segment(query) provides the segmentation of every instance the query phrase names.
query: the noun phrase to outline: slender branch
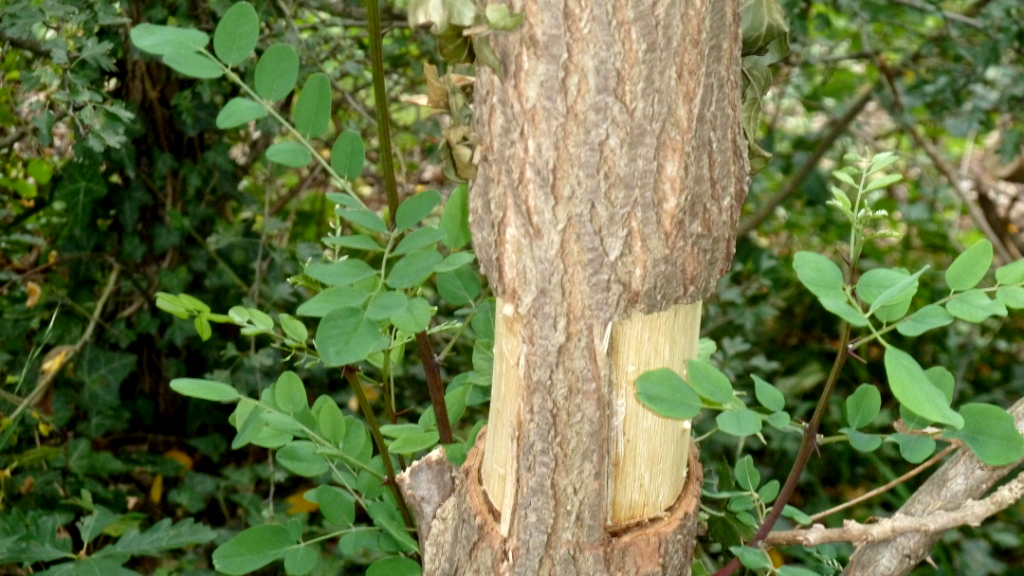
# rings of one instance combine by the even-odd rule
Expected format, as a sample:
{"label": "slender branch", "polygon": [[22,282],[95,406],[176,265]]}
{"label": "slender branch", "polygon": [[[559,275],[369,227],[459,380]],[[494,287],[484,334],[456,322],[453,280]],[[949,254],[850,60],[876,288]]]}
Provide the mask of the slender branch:
{"label": "slender branch", "polygon": [[[802,441],[792,468],[771,509],[754,535],[746,545],[753,547],[759,545],[771,531],[795,491],[800,478],[809,461],[811,455],[816,447],[817,432],[828,407],[830,398],[848,355],[848,345],[851,329],[849,323],[844,323],[838,351],[829,375],[810,421],[804,428]],[[740,566],[739,558],[735,557],[714,575],[716,576],[728,576],[734,573]]]}
{"label": "slender branch", "polygon": [[444,444],[451,444],[453,440],[448,413],[444,396],[444,391],[440,376],[440,368],[436,358],[433,353],[429,339],[425,331],[416,334],[416,338],[419,352],[426,376],[428,388],[438,430],[440,442]]}
{"label": "slender branch", "polygon": [[120,264],[115,263],[102,293],[96,304],[94,311],[85,330],[77,342],[64,353],[63,361],[50,371],[42,370],[40,377],[35,387],[22,401],[9,417],[12,422],[29,406],[34,404],[49,388],[63,367],[69,364],[72,359],[81,352],[84,347],[91,339],[96,326],[100,322],[100,318],[108,300],[116,287],[118,278],[121,270]]}
{"label": "slender branch", "polygon": [[932,534],[966,525],[979,526],[984,520],[1016,503],[1024,494],[1024,472],[1003,486],[989,496],[980,500],[968,500],[959,509],[938,511],[924,516],[910,516],[900,514],[873,524],[864,524],[847,520],[842,528],[827,529],[821,523],[805,529],[783,531],[773,534],[773,545],[799,545],[811,547],[826,543],[843,542],[862,544],[884,540],[910,533],[921,534]]}
{"label": "slender branch", "polygon": [[350,366],[342,367],[343,375],[355,394],[359,405],[368,424],[372,438],[380,453],[387,477],[386,483],[394,496],[407,527],[415,528],[415,523],[404,499],[401,494],[396,481],[396,476],[386,444],[381,434],[379,425],[363,389],[356,370]]}
{"label": "slender branch", "polygon": [[[826,517],[861,503],[875,497],[916,476],[939,461],[959,446],[951,444],[926,461],[895,479],[887,483],[848,501],[842,504],[811,516],[811,521],[816,522]],[[764,541],[771,546],[777,544],[774,540],[775,534],[769,534]]]}
{"label": "slender branch", "polygon": [[399,203],[392,154],[387,97],[384,80],[384,72],[382,54],[382,42],[381,21],[378,0],[366,0],[371,64],[374,90],[375,109],[380,145],[381,170],[390,214],[389,219],[390,225],[394,227],[394,219]]}
{"label": "slender branch", "polygon": [[938,9],[937,6],[924,3],[919,0],[891,0],[893,3],[902,5],[929,13],[939,13],[947,20],[967,25],[983,31],[984,27],[977,19],[961,14]]}

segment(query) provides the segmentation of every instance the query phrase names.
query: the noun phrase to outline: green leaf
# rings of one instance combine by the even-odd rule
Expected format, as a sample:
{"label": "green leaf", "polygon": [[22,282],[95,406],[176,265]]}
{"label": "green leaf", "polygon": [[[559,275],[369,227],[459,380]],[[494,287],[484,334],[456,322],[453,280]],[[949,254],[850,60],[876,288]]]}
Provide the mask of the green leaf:
{"label": "green leaf", "polygon": [[1006,284],[1015,285],[1024,284],[1024,259],[1006,264],[997,268],[995,275],[997,282],[1001,284]]}
{"label": "green leaf", "polygon": [[774,428],[781,430],[786,430],[790,423],[790,417],[788,413],[784,411],[779,411],[768,415],[764,418],[766,422]]}
{"label": "green leaf", "polygon": [[981,403],[970,403],[961,406],[960,412],[965,422],[963,429],[943,433],[945,437],[963,440],[985,465],[996,467],[1015,463],[1024,457],[1024,439],[1016,427],[1013,416],[998,406]]}
{"label": "green leaf", "polygon": [[274,386],[274,398],[278,408],[283,411],[289,414],[295,414],[308,407],[308,401],[305,388],[300,378],[295,372],[289,371],[285,371],[279,377]]}
{"label": "green leaf", "polygon": [[805,513],[791,505],[785,505],[783,509],[782,515],[787,518],[791,519],[795,522],[802,525],[811,525],[813,521],[811,517]]}
{"label": "green leaf", "polygon": [[839,432],[846,434],[851,446],[858,451],[868,453],[878,449],[882,442],[882,437],[876,434],[864,433],[852,428],[842,427]]}
{"label": "green leaf", "polygon": [[756,412],[747,408],[732,410],[728,410],[721,413],[716,417],[716,423],[721,431],[734,436],[740,437],[754,435],[761,431],[762,425],[762,420],[760,415]]}
{"label": "green leaf", "polygon": [[907,318],[896,325],[897,331],[906,336],[917,336],[927,331],[948,325],[953,322],[953,317],[946,309],[940,306],[932,304],[923,307]]}
{"label": "green leaf", "polygon": [[441,196],[439,192],[435,190],[428,190],[412,196],[402,201],[396,211],[395,218],[396,231],[402,231],[411,228],[431,213],[431,211],[441,202]]}
{"label": "green leaf", "polygon": [[365,152],[364,145],[359,134],[351,129],[346,129],[336,139],[331,151],[330,162],[333,169],[339,176],[348,180],[355,180],[361,174],[365,158]]}
{"label": "green leaf", "polygon": [[737,461],[734,467],[734,476],[739,487],[747,491],[753,492],[757,490],[761,480],[760,474],[755,465],[753,459],[750,455],[745,455]]}
{"label": "green leaf", "polygon": [[772,561],[764,551],[760,547],[738,546],[731,546],[729,549],[731,553],[737,557],[745,568],[752,570],[767,570],[773,568]]}
{"label": "green leaf", "polygon": [[430,322],[433,312],[431,305],[424,299],[420,297],[416,297],[409,300],[408,305],[402,310],[394,313],[389,319],[395,327],[408,334],[413,334],[425,330],[429,327]]}
{"label": "green leaf", "polygon": [[845,404],[847,421],[850,426],[855,429],[863,428],[872,422],[879,415],[881,404],[881,395],[877,388],[868,384],[861,384],[846,400]]}
{"label": "green leaf", "polygon": [[284,558],[285,572],[290,576],[303,576],[311,572],[318,564],[320,555],[315,544],[307,544],[289,549],[285,554]]}
{"label": "green leaf", "polygon": [[312,408],[312,412],[317,421],[317,432],[336,447],[340,446],[345,436],[346,427],[343,413],[334,400],[328,396],[322,395],[317,400]]}
{"label": "green leaf", "polygon": [[442,256],[434,249],[425,249],[409,253],[396,262],[387,276],[386,283],[390,288],[401,289],[409,288],[419,285],[433,274],[435,266],[442,260]]}
{"label": "green leaf", "polygon": [[782,392],[758,376],[752,374],[751,377],[755,384],[755,396],[758,402],[764,407],[770,411],[777,412],[784,409],[785,405],[785,398]]}
{"label": "green leaf", "polygon": [[797,274],[798,278],[805,287],[818,297],[843,295],[843,276],[841,271],[835,263],[823,255],[814,252],[800,251],[794,257],[793,267]]}
{"label": "green leaf", "polygon": [[474,252],[464,251],[450,254],[444,258],[444,260],[434,269],[438,273],[447,272],[458,269],[476,260]]}
{"label": "green leaf", "polygon": [[213,553],[212,558],[215,569],[231,576],[239,576],[256,570],[276,560],[283,558],[285,551],[296,544],[289,532],[283,525],[265,524],[246,529],[218,547]]}
{"label": "green leaf", "polygon": [[757,490],[758,498],[762,503],[770,503],[775,500],[779,493],[781,488],[780,482],[774,479],[767,482]]}
{"label": "green leaf", "polygon": [[351,526],[355,520],[355,512],[354,499],[349,493],[331,485],[322,485],[311,492],[315,495],[315,501],[319,506],[321,512],[326,519],[336,526],[344,528]]}
{"label": "green leaf", "polygon": [[327,131],[331,114],[331,88],[329,78],[324,73],[313,73],[307,80],[299,94],[293,110],[294,126],[297,131],[308,139],[315,138]]}
{"label": "green leaf", "polygon": [[371,237],[363,234],[351,234],[343,236],[327,236],[322,238],[321,241],[328,245],[354,249],[359,251],[372,252],[381,252],[384,250],[377,241]]}
{"label": "green leaf", "polygon": [[694,390],[677,374],[667,367],[643,372],[636,380],[637,399],[642,404],[661,416],[677,419],[692,419],[698,414],[702,406],[700,398]]}
{"label": "green leaf", "polygon": [[475,300],[481,294],[482,286],[480,278],[476,271],[469,267],[465,266],[448,272],[437,273],[436,284],[439,295],[446,301],[455,306],[463,306]]}
{"label": "green leaf", "polygon": [[1006,316],[1008,312],[1005,305],[1000,301],[992,299],[981,290],[973,289],[954,295],[945,305],[947,310],[952,316],[968,322],[979,323],[991,316]]}
{"label": "green leaf", "polygon": [[889,440],[897,443],[902,457],[908,462],[914,464],[921,463],[934,453],[936,445],[935,440],[928,436],[919,435],[897,434],[889,435]]}
{"label": "green leaf", "polygon": [[[954,375],[942,366],[934,366],[924,371],[929,382],[942,393],[948,404],[952,401],[955,386]],[[923,429],[932,424],[932,421],[917,414],[910,410],[905,405],[900,405],[900,415],[908,429],[915,430]]]}
{"label": "green leaf", "polygon": [[265,117],[268,113],[266,109],[263,105],[250,99],[241,97],[237,97],[232,99],[222,108],[217,117],[216,124],[219,129],[228,129],[236,127],[257,119]]}
{"label": "green leaf", "polygon": [[317,454],[317,445],[307,440],[294,440],[283,446],[277,453],[277,461],[288,470],[297,475],[305,477],[314,477],[325,473],[329,467],[324,457]]}
{"label": "green leaf", "polygon": [[866,302],[870,304],[868,315],[879,312],[879,318],[885,321],[893,321],[903,317],[908,309],[911,301],[918,289],[918,279],[928,266],[909,276],[905,271],[890,269],[873,269],[862,275],[857,285],[858,295]]}
{"label": "green leaf", "polygon": [[181,300],[176,296],[167,293],[157,292],[156,306],[161,310],[182,319],[188,319],[190,315],[189,311]]}
{"label": "green leaf", "polygon": [[903,178],[902,174],[896,173],[892,174],[886,174],[879,177],[871,179],[864,188],[862,193],[865,194],[869,192],[887,187],[902,180]]}
{"label": "green leaf", "polygon": [[783,565],[776,572],[776,576],[820,576],[818,572],[807,568],[791,565]]}
{"label": "green leaf", "polygon": [[162,58],[163,62],[168,66],[183,75],[189,77],[203,79],[213,79],[218,78],[223,75],[223,70],[220,65],[205,54],[194,52],[177,51],[164,54]]}
{"label": "green leaf", "polygon": [[262,330],[265,331],[269,331],[273,329],[274,323],[271,317],[265,313],[255,308],[246,308],[251,322]]}
{"label": "green leaf", "polygon": [[265,152],[266,158],[271,161],[286,166],[296,168],[307,166],[313,159],[311,154],[302,144],[292,141],[283,141],[271,145]]}
{"label": "green leaf", "polygon": [[238,391],[231,385],[211,380],[188,378],[178,378],[170,381],[170,387],[175,391],[183,395],[205,400],[220,402],[228,402],[237,401],[239,397]]}
{"label": "green leaf", "polygon": [[133,45],[140,50],[157,55],[162,55],[174,52],[193,51],[197,52],[205,48],[209,41],[208,35],[194,28],[185,28],[148,24],[140,24],[131,30],[130,37]]}
{"label": "green leaf", "polygon": [[915,413],[932,421],[949,425],[955,428],[962,428],[964,423],[963,418],[949,407],[949,403],[944,394],[929,381],[924,371],[913,357],[902,351],[890,346],[885,351],[884,363],[891,390],[899,402]]}
{"label": "green leaf", "polygon": [[445,237],[444,232],[434,227],[425,226],[412,231],[402,239],[392,253],[397,256],[405,254],[422,248],[429,247],[433,248],[436,243]]}
{"label": "green leaf", "polygon": [[997,289],[996,293],[996,297],[998,301],[1008,308],[1016,309],[1020,309],[1024,308],[1024,288],[1017,286],[1004,286]]}
{"label": "green leaf", "polygon": [[340,308],[360,308],[369,295],[363,291],[348,287],[335,287],[324,290],[299,306],[296,311],[297,316],[322,317],[333,310]]}
{"label": "green leaf", "polygon": [[112,545],[103,547],[93,557],[109,554],[122,554],[130,556],[155,556],[162,552],[194,545],[203,544],[213,541],[217,535],[215,531],[204,525],[198,524],[191,518],[186,518],[173,525],[171,518],[164,518],[145,531],[141,531],[137,528],[133,528]]}
{"label": "green leaf", "polygon": [[687,374],[686,381],[700,396],[717,403],[724,405],[733,399],[734,395],[731,383],[726,375],[709,363],[698,359],[691,359],[686,361],[687,367]]}
{"label": "green leaf", "polygon": [[980,240],[957,257],[945,272],[946,283],[954,291],[964,291],[975,287],[983,278],[991,266],[993,259],[993,246],[988,240]]}
{"label": "green leaf", "polygon": [[308,339],[308,330],[303,322],[292,316],[284,313],[279,313],[278,319],[283,331],[288,338],[296,342],[303,343]]}
{"label": "green leaf", "polygon": [[437,444],[439,440],[439,436],[436,430],[402,435],[389,444],[389,452],[396,454],[412,454],[432,447]]}
{"label": "green leaf", "polygon": [[388,233],[387,227],[379,215],[363,208],[348,208],[346,209],[341,209],[336,212],[338,216],[354,224],[375,232]]}
{"label": "green leaf", "polygon": [[369,305],[366,310],[367,317],[377,321],[386,319],[395,313],[404,310],[408,304],[408,299],[404,293],[395,291],[386,291],[377,295]]}
{"label": "green leaf", "polygon": [[213,41],[215,53],[220,60],[229,66],[235,66],[243,61],[254,52],[259,36],[259,18],[253,6],[247,2],[242,1],[235,3],[227,10],[215,29]]}
{"label": "green leaf", "polygon": [[255,69],[254,84],[255,90],[259,96],[270,102],[276,102],[286,97],[295,87],[297,80],[299,68],[299,59],[294,47],[288,44],[278,43],[266,50],[259,60]]}
{"label": "green leaf", "polygon": [[207,340],[211,337],[212,333],[210,322],[204,315],[200,314],[195,317],[194,321],[194,325],[198,334],[203,341]]}
{"label": "green leaf", "polygon": [[447,247],[452,250],[458,250],[468,244],[471,238],[468,222],[468,192],[466,184],[459,184],[451,193],[445,205],[440,222],[440,227],[446,235],[444,242]]}
{"label": "green leaf", "polygon": [[418,563],[406,557],[390,557],[376,560],[367,569],[366,576],[420,576],[422,573],[422,569]]}
{"label": "green leaf", "polygon": [[366,506],[367,512],[373,520],[374,524],[381,528],[399,544],[403,551],[412,552],[418,550],[418,544],[409,534],[406,530],[400,514],[394,504],[388,501],[369,502]]}
{"label": "green leaf", "polygon": [[330,263],[317,263],[311,264],[303,271],[306,275],[332,287],[343,286],[348,286],[377,274],[377,272],[364,261],[353,258],[347,258],[341,261]]}
{"label": "green leaf", "polygon": [[357,308],[338,308],[327,313],[320,322],[316,337],[316,346],[326,367],[335,367],[355,363],[363,360],[372,353],[386,348],[389,342],[387,338],[382,336],[376,322],[366,317],[365,312]]}

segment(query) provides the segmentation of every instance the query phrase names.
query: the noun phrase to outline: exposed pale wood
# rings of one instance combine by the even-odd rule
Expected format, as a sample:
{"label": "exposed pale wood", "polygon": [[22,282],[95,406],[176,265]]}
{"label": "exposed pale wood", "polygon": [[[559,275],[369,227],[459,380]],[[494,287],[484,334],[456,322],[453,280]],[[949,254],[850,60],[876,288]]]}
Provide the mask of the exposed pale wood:
{"label": "exposed pale wood", "polygon": [[689,304],[679,304],[663,312],[645,315],[636,314],[613,325],[610,336],[610,353],[613,369],[614,400],[610,443],[613,448],[609,513],[609,526],[618,528],[651,518],[667,510],[680,494],[687,474],[686,466],[690,439],[690,422],[660,417],[639,403],[635,391],[635,379],[645,371],[660,368],[669,368],[684,376],[686,372],[685,361],[696,357],[701,314],[701,301]]}
{"label": "exposed pale wood", "polygon": [[511,307],[498,298],[496,304],[494,359],[489,427],[492,432],[487,437],[487,448],[484,452],[481,474],[483,485],[491,503],[501,516],[502,534],[507,535],[510,515],[503,513],[510,507],[515,487],[516,453],[515,449],[516,419],[520,402],[522,377],[520,363],[522,343],[519,332],[519,321]]}

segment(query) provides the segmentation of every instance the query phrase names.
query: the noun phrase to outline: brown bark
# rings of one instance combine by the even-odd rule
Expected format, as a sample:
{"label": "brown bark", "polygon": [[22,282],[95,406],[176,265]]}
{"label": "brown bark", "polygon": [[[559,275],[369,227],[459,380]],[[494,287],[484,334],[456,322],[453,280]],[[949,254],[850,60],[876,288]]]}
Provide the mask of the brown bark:
{"label": "brown bark", "polygon": [[[1017,464],[996,468],[989,467],[980,462],[970,449],[964,447],[939,468],[901,507],[897,514],[904,516],[924,516],[939,510],[955,511],[969,501],[979,498],[1011,471],[1016,468]],[[907,534],[887,540],[863,545],[853,554],[843,576],[867,576],[879,574],[898,576],[907,574],[918,564],[927,557],[941,536],[942,532],[922,532]],[[1018,400],[1010,410],[1015,419],[1018,429],[1024,429],[1024,400]]]}
{"label": "brown bark", "polygon": [[[669,513],[623,533],[608,530],[613,417],[613,371],[608,343],[613,324],[636,314],[651,314],[706,298],[729,266],[734,249],[735,228],[747,183],[746,147],[740,128],[740,17],[738,0],[544,0],[517,0],[510,6],[527,17],[520,30],[490,36],[506,78],[481,69],[475,90],[475,122],[481,161],[471,196],[471,224],[479,261],[502,305],[498,313],[517,328],[512,350],[520,394],[503,422],[490,421],[489,434],[511,444],[512,469],[502,494],[486,494],[478,472],[485,440],[478,439],[473,455],[454,477],[454,494],[438,507],[423,546],[425,574],[519,574],[524,575],[689,574],[701,477],[694,449],[683,493]],[[491,510],[496,501],[505,509],[502,518]]]}

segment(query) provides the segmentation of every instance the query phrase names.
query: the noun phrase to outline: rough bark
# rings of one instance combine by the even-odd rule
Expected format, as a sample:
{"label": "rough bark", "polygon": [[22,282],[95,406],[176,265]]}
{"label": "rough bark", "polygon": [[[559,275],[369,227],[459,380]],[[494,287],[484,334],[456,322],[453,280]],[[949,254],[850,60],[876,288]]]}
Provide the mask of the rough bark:
{"label": "rough bark", "polygon": [[740,128],[740,17],[738,0],[517,0],[510,7],[526,16],[522,29],[490,36],[506,75],[503,80],[481,69],[475,90],[474,127],[479,138],[479,172],[471,193],[470,218],[478,258],[509,322],[517,327],[517,373],[520,395],[506,423],[490,422],[490,432],[511,443],[515,464],[508,493],[500,498],[507,514],[501,523],[480,481],[482,439],[455,479],[453,495],[438,507],[423,545],[425,574],[519,574],[524,575],[689,574],[692,555],[700,474],[695,452],[682,496],[667,515],[624,532],[607,530],[613,423],[613,367],[607,346],[613,323],[637,314],[650,314],[707,297],[732,260],[736,224],[747,183],[746,147]]}
{"label": "rough bark", "polygon": [[[967,447],[961,449],[935,472],[904,504],[896,514],[906,516],[923,516],[938,510],[957,510],[967,501],[979,498],[1007,474],[1016,468],[1017,464],[996,468],[989,467],[980,462]],[[918,564],[927,557],[941,536],[941,532],[908,533],[899,537],[862,546],[855,552],[843,574],[847,576],[870,576],[881,574],[900,576],[907,574]],[[1015,418],[1018,429],[1024,430],[1024,400],[1018,400],[1010,410]]]}

